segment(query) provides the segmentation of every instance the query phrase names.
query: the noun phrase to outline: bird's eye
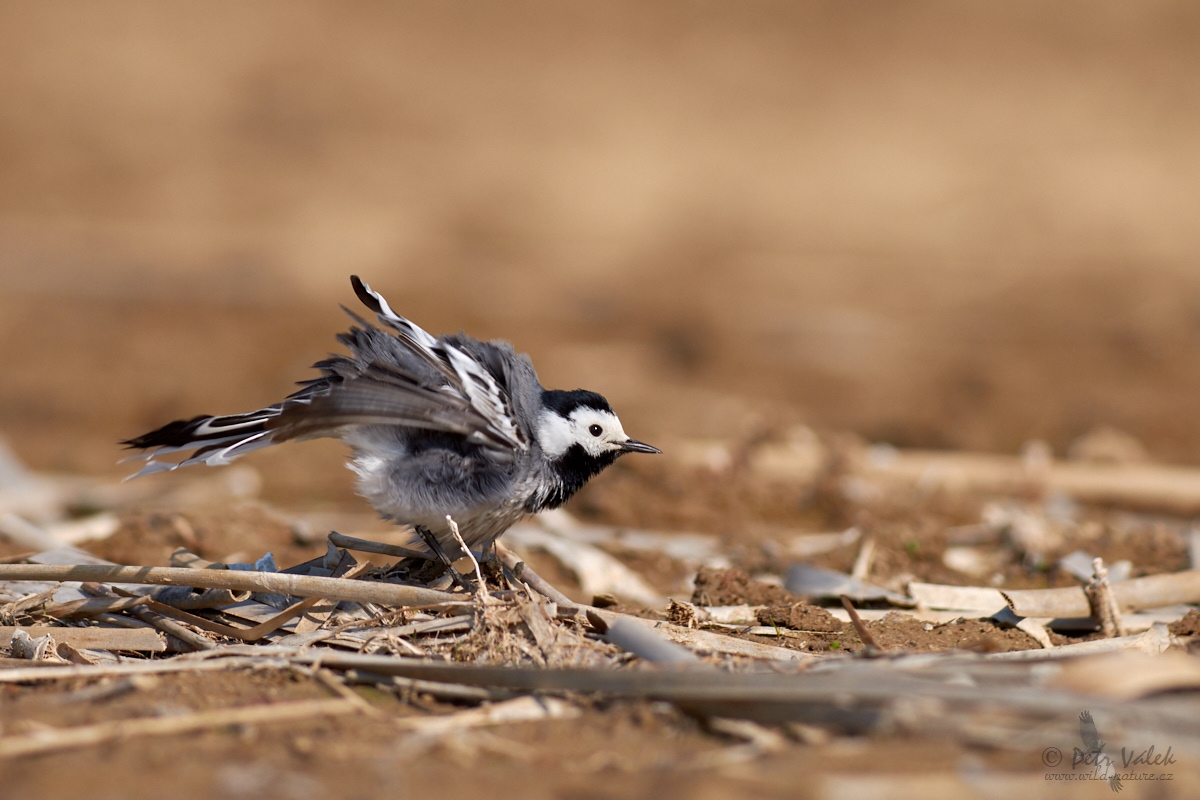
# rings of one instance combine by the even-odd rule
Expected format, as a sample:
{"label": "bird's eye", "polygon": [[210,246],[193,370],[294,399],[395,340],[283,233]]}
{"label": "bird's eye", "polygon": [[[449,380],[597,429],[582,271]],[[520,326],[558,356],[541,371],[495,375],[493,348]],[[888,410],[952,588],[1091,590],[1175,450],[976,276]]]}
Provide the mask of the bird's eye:
{"label": "bird's eye", "polygon": [[591,435],[595,437],[599,437],[603,431],[602,427],[597,424],[592,424],[588,429]]}

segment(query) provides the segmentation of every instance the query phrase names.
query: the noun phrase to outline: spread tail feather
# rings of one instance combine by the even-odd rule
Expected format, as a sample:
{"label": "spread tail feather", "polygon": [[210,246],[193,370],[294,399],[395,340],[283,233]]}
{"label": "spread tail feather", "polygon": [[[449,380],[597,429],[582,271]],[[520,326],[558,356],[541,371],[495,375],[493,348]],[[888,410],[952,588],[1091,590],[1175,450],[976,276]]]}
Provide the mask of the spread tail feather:
{"label": "spread tail feather", "polygon": [[[124,460],[145,459],[147,463],[140,471],[128,477],[133,478],[201,463],[216,466],[224,465],[247,453],[277,443],[268,424],[282,412],[282,403],[246,414],[223,416],[201,416],[188,420],[178,420],[143,435],[120,442],[130,448],[147,451]],[[160,461],[156,458],[169,453],[195,451],[188,457],[180,461]]]}

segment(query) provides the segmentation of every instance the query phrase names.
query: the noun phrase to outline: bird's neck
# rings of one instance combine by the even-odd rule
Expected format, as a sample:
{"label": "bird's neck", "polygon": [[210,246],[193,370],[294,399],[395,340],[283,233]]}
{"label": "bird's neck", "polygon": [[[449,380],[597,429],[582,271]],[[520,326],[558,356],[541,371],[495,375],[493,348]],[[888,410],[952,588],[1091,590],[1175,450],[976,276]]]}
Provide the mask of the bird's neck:
{"label": "bird's neck", "polygon": [[565,503],[593,477],[613,463],[619,455],[619,451],[596,456],[590,455],[579,444],[569,446],[562,456],[550,462],[548,472],[548,487],[535,501],[532,512],[557,508]]}

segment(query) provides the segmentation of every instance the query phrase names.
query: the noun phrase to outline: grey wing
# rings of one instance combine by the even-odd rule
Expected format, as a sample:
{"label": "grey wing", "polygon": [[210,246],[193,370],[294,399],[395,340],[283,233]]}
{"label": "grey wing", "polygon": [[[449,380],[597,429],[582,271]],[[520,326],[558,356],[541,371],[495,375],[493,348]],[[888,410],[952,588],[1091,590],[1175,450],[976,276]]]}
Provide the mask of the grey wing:
{"label": "grey wing", "polygon": [[335,356],[316,365],[325,374],[289,399],[273,425],[291,439],[327,435],[333,430],[351,425],[390,424],[458,434],[502,457],[528,448],[528,436],[517,423],[503,371],[494,372],[498,359],[478,360],[488,346],[463,337],[436,338],[392,311],[383,298],[354,276],[355,292],[396,335],[389,335],[348,312],[360,324],[338,338],[352,352],[352,357]]}
{"label": "grey wing", "polygon": [[532,363],[527,355],[516,353],[510,343],[502,341],[483,342],[461,335],[445,337],[445,341],[467,354],[477,363],[485,368],[499,389],[495,397],[493,407],[498,407],[500,418],[511,421],[514,428],[513,437],[523,441],[529,441],[533,438],[535,421],[541,409],[541,396],[543,391]]}
{"label": "grey wing", "polygon": [[[323,374],[282,402],[247,414],[179,420],[124,443],[145,452],[138,457],[148,461],[138,476],[195,464],[223,465],[249,452],[287,440],[340,435],[347,427],[379,424],[430,430],[462,436],[468,442],[483,447],[498,461],[510,460],[529,446],[529,430],[517,422],[508,380],[511,364],[533,371],[524,357],[505,358],[505,349],[462,337],[436,338],[392,311],[384,299],[356,277],[351,278],[359,298],[376,313],[379,321],[397,333],[392,335],[347,312],[360,325],[337,337],[350,351],[350,356],[333,356],[315,365]],[[177,452],[193,454],[177,462],[159,461],[154,457]],[[521,399],[529,394],[528,380],[518,381]]]}
{"label": "grey wing", "polygon": [[486,435],[499,445],[518,450],[528,449],[528,439],[515,417],[506,378],[508,371],[504,363],[504,354],[499,348],[463,336],[435,338],[391,309],[385,299],[356,276],[352,276],[352,283],[359,299],[376,314],[379,322],[397,332],[396,340],[425,366],[438,372],[444,382],[438,389],[446,397],[467,402],[473,411],[487,421]]}
{"label": "grey wing", "polygon": [[1080,735],[1086,749],[1085,752],[1095,752],[1100,743],[1098,731],[1092,717],[1088,711],[1084,711],[1080,713],[1079,724]]}
{"label": "grey wing", "polygon": [[[350,359],[338,360],[330,359],[321,365],[335,374],[315,381],[306,390],[290,397],[270,426],[285,438],[298,439],[327,435],[347,426],[387,424],[441,431],[458,434],[485,446],[505,447],[489,431],[488,421],[460,397],[423,384],[411,374],[393,365],[374,362],[359,366]],[[352,375],[336,374],[353,371]]]}

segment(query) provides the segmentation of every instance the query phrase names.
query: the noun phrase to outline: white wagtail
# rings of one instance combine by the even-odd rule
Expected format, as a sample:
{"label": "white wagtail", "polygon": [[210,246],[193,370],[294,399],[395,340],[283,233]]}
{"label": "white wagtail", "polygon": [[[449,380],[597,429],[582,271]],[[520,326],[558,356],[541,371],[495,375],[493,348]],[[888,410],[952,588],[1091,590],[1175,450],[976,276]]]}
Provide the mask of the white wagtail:
{"label": "white wagtail", "polygon": [[[589,480],[627,452],[660,453],[658,449],[628,437],[604,396],[585,390],[546,390],[541,386],[530,358],[504,341],[481,342],[463,334],[435,337],[394,312],[381,295],[352,275],[355,294],[392,333],[382,331],[343,307],[358,325],[337,337],[352,355],[334,355],[314,365],[322,374],[280,403],[244,414],[178,420],[122,444],[151,452],[136,456],[149,462],[132,478],[194,464],[223,465],[249,452],[285,441],[327,437],[340,439],[352,448],[350,467],[358,476],[358,490],[385,518],[413,526],[434,552],[459,552],[446,516],[453,518],[467,547],[483,552],[522,516],[561,506]],[[192,451],[191,455],[177,462],[155,460],[163,454]]]}

